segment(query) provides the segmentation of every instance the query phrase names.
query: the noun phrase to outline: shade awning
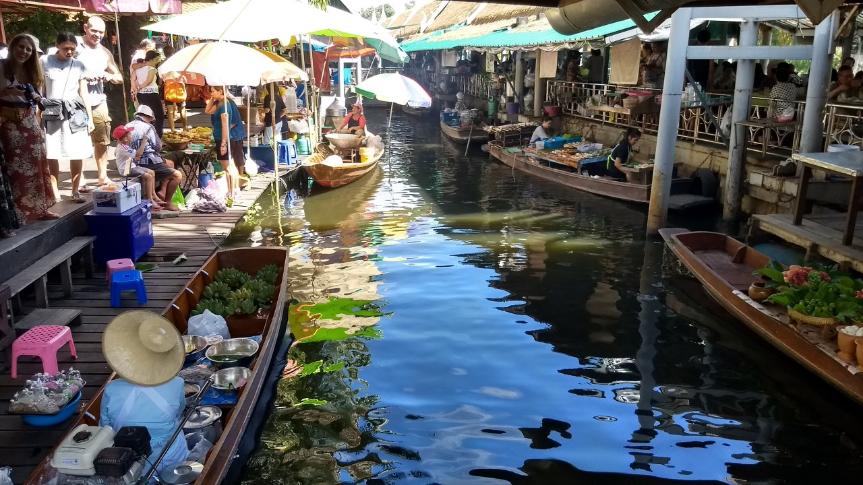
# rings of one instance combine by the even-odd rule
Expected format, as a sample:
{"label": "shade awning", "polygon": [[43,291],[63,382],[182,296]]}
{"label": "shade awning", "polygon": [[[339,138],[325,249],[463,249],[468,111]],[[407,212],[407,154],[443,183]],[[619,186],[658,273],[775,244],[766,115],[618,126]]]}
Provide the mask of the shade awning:
{"label": "shade awning", "polygon": [[624,20],[611,23],[572,35],[563,35],[555,31],[545,19],[541,19],[522,26],[516,26],[512,28],[503,28],[475,36],[462,36],[456,35],[462,30],[473,26],[465,26],[453,31],[440,33],[436,32],[424,37],[402,44],[402,48],[407,52],[413,52],[427,50],[438,50],[468,47],[483,49],[516,48],[532,47],[547,50],[558,50],[574,43],[604,38],[609,35],[634,28],[636,24],[631,20]]}

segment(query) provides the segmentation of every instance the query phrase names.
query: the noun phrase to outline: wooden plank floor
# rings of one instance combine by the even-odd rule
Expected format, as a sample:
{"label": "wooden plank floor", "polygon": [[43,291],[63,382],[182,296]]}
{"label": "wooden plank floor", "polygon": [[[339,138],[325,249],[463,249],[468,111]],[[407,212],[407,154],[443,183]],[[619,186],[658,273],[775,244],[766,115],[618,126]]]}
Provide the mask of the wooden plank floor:
{"label": "wooden plank floor", "polygon": [[[144,260],[167,258],[154,271],[144,273],[148,295],[148,303],[143,307],[160,313],[183,287],[185,283],[225,239],[249,208],[272,182],[272,173],[256,176],[225,214],[202,214],[184,213],[175,218],[154,219],[155,244]],[[73,279],[74,291],[70,298],[63,298],[62,291],[58,285],[49,287],[50,304],[55,307],[79,308],[82,312],[82,324],[73,328],[73,336],[78,354],[77,360],[73,360],[66,349],[62,349],[58,357],[61,368],[75,367],[83,372],[87,383],[83,393],[84,401],[90,400],[111,374],[101,352],[101,339],[103,330],[113,317],[126,310],[138,307],[134,293],[124,293],[122,308],[111,308],[110,294],[105,283],[103,269],[98,268],[94,278],[86,279],[80,271]],[[53,428],[31,428],[23,424],[18,416],[7,415],[9,398],[22,387],[27,377],[41,370],[41,365],[37,359],[21,358],[18,367],[19,377],[13,381],[8,370],[0,372],[0,466],[13,466],[13,483],[21,483],[66,432],[70,422]],[[178,253],[186,254],[187,260],[176,265],[171,262]]]}
{"label": "wooden plank floor", "polygon": [[813,256],[817,254],[831,261],[843,265],[858,272],[863,272],[863,220],[858,218],[858,223],[855,229],[855,238],[851,246],[842,246],[842,240],[846,219],[844,214],[816,214],[804,216],[802,224],[798,226],[792,225],[792,216],[788,214],[753,215],[758,229],[776,236],[792,244],[806,249],[808,254]]}

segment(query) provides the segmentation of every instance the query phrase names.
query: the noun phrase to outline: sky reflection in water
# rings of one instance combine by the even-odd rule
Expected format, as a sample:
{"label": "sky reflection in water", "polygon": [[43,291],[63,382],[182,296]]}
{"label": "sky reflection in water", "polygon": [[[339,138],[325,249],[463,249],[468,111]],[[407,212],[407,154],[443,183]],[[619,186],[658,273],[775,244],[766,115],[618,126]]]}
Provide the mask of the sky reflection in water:
{"label": "sky reflection in water", "polygon": [[[676,278],[659,242],[643,242],[644,213],[637,208],[528,179],[477,154],[468,160],[458,155],[460,148],[438,140],[436,120],[421,122],[396,116],[390,155],[385,157],[382,169],[347,187],[328,192],[295,187],[279,204],[261,207],[262,221],[252,220],[232,237],[235,244],[246,245],[255,224],[262,226],[263,244],[291,244],[293,297],[302,303],[321,303],[335,297],[374,301],[384,316],[296,321],[312,334],[316,328],[363,331],[366,336],[298,344],[289,354],[299,374],[303,365],[319,361],[339,369],[283,379],[258,452],[249,463],[244,483],[633,483],[666,479],[717,481],[777,479],[791,482],[855,477],[861,470],[859,410],[830,388],[805,373],[711,304],[695,284]],[[327,404],[295,406],[303,399],[316,399]]]}

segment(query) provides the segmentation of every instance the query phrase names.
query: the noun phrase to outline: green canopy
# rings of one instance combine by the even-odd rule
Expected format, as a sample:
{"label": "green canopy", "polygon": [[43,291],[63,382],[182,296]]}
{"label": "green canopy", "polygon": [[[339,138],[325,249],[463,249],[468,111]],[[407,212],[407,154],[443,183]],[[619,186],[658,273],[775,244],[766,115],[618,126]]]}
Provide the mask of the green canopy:
{"label": "green canopy", "polygon": [[[442,31],[435,32],[425,37],[400,44],[404,51],[409,52],[450,49],[462,47],[495,48],[539,46],[569,43],[603,37],[635,27],[635,23],[628,19],[611,23],[572,35],[563,35],[550,28],[538,31],[514,31],[507,29],[495,31],[477,36],[452,39],[440,39],[448,32]],[[654,14],[650,14],[645,17],[650,19]]]}

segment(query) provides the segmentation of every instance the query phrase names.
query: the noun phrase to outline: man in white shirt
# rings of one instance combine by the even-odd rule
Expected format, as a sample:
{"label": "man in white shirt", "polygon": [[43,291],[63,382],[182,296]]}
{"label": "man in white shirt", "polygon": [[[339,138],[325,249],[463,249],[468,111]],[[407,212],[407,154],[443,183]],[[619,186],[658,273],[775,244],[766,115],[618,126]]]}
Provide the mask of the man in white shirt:
{"label": "man in white shirt", "polygon": [[83,63],[86,69],[85,78],[88,83],[89,100],[91,104],[95,129],[90,133],[94,146],[94,155],[98,172],[98,185],[107,182],[107,149],[111,142],[110,137],[111,121],[108,111],[104,89],[104,80],[114,84],[123,84],[123,76],[115,62],[111,51],[102,45],[101,41],[105,34],[105,23],[99,16],[90,16],[83,28],[85,34],[78,39],[78,43],[76,55],[77,59]]}

